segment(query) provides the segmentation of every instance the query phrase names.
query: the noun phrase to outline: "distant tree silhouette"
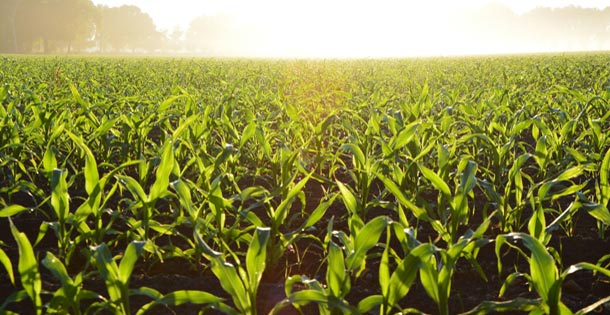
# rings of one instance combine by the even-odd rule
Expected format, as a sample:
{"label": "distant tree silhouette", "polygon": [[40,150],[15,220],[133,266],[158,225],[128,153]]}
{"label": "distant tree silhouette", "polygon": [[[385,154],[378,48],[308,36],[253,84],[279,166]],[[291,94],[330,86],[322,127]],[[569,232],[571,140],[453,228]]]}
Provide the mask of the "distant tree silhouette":
{"label": "distant tree silhouette", "polygon": [[[94,20],[95,14],[95,7],[90,0],[17,0],[14,9],[14,35],[13,39],[17,44],[17,51],[27,52],[38,50],[45,53],[64,51],[69,53],[75,48],[85,48],[93,37],[95,28]],[[14,2],[16,0],[8,0]]]}
{"label": "distant tree silhouette", "polygon": [[[37,52],[45,53],[82,51],[96,46],[97,50],[103,52],[149,52],[164,49],[171,52],[181,52],[188,51],[210,55],[266,54],[265,43],[279,40],[278,26],[268,21],[260,22],[229,15],[204,16],[194,19],[187,30],[176,29],[163,34],[157,31],[152,18],[135,6],[110,7],[93,5],[92,0],[0,0],[0,53],[10,52],[21,53]],[[508,7],[495,2],[476,9],[465,9],[450,16],[445,32],[435,32],[433,42],[450,38],[452,45],[462,45],[456,51],[473,52],[472,46],[485,52],[523,52],[610,49],[610,7],[603,10],[573,6],[558,8],[541,7],[522,14],[516,14]],[[322,36],[326,44],[340,43],[346,35],[355,30],[367,30],[354,22],[339,26],[334,20],[327,21],[322,18],[315,21],[318,26],[329,24],[328,31],[322,34],[302,32],[295,35],[306,41],[316,41]],[[419,31],[405,25],[399,24],[405,36]],[[406,19],[417,12],[404,12]],[[366,42],[366,33],[362,39]]]}
{"label": "distant tree silhouette", "polygon": [[19,5],[20,0],[4,0],[0,2],[0,52],[9,52],[13,53],[17,52],[17,48],[16,27],[15,23],[16,21],[16,12]]}
{"label": "distant tree silhouette", "polygon": [[163,35],[156,30],[156,27],[151,17],[147,14],[141,11],[139,7],[126,5],[119,7],[107,7],[103,6],[99,7],[100,18],[96,36],[99,42],[100,51],[105,52],[111,50],[115,52],[119,52],[128,49],[134,51],[141,49],[149,51],[160,45]]}

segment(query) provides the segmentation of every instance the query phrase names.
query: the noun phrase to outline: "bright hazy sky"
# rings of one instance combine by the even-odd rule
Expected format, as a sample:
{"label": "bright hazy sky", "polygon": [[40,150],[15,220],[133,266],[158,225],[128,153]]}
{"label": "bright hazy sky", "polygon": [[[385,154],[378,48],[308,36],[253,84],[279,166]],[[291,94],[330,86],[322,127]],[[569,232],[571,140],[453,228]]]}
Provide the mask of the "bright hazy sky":
{"label": "bright hazy sky", "polygon": [[[235,16],[258,25],[266,25],[274,34],[276,42],[269,49],[280,55],[331,56],[347,57],[378,56],[393,56],[393,51],[414,55],[445,54],[497,53],[498,51],[486,46],[460,48],[460,39],[446,38],[454,26],[447,21],[458,12],[475,8],[491,3],[503,4],[519,15],[540,6],[549,7],[562,7],[573,5],[589,8],[604,8],[610,6],[610,0],[366,0],[171,0],[92,0],[96,4],[118,6],[126,4],[136,5],[152,17],[159,30],[170,32],[176,28],[185,31],[193,19],[200,16],[222,14]],[[400,46],[399,42],[403,42],[405,25],[415,32],[409,36],[410,46]],[[483,24],[480,32],[486,32]],[[338,37],[343,43],[337,43]],[[517,52],[520,50],[500,52]],[[458,48],[451,50],[452,45]],[[445,37],[440,40],[441,34]]]}
{"label": "bright hazy sky", "polygon": [[[282,14],[282,10],[288,7],[304,7],[307,11],[343,14],[355,8],[360,11],[382,13],[389,7],[403,7],[407,8],[432,7],[479,6],[494,0],[434,0],[430,1],[418,0],[384,0],[378,1],[370,0],[366,1],[324,0],[206,0],[92,0],[96,4],[102,4],[110,6],[119,6],[125,4],[136,5],[153,18],[159,29],[166,30],[171,30],[178,26],[186,30],[191,20],[202,15],[212,15],[220,12],[231,14],[257,14],[268,17]],[[572,5],[601,8],[610,6],[610,0],[496,0],[495,2],[504,4],[517,13],[523,13],[538,6],[557,7]]]}

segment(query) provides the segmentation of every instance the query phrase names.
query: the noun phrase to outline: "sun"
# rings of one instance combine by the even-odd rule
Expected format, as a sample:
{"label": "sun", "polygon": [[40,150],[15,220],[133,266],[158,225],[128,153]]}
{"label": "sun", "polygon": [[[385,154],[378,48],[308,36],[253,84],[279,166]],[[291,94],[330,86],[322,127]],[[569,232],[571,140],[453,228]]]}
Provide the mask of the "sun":
{"label": "sun", "polygon": [[327,2],[315,0],[305,5],[294,2],[290,4],[276,4],[258,9],[254,15],[251,10],[244,18],[256,17],[265,33],[259,35],[265,38],[266,54],[276,56],[289,56],[323,58],[355,58],[429,55],[435,52],[442,54],[453,54],[460,53],[459,46],[443,38],[452,27],[450,18],[451,8],[446,6],[440,8],[426,2],[412,2],[382,1],[374,3],[337,1]]}

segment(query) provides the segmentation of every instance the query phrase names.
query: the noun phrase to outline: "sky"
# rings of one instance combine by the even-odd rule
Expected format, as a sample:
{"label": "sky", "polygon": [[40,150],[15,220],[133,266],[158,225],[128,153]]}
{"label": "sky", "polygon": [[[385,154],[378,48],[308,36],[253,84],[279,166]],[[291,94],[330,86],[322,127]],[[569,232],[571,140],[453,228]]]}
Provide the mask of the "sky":
{"label": "sky", "polygon": [[[328,0],[324,1],[314,0],[213,0],[92,0],[96,4],[101,4],[111,6],[118,6],[126,4],[135,5],[150,15],[161,30],[173,30],[176,26],[186,30],[191,20],[202,15],[213,15],[218,13],[233,14],[257,14],[265,16],[281,15],[284,8],[291,7],[308,7],[314,11],[329,11],[340,14],[352,5],[370,12],[381,13],[385,10],[383,3],[391,3],[395,7],[424,7],[428,6],[441,7],[467,6],[474,7],[489,3],[494,0],[438,0],[426,1],[420,0],[370,1],[362,1]],[[520,14],[528,11],[538,6],[553,7],[562,7],[570,5],[576,5],[584,7],[604,8],[610,6],[610,0],[495,0],[496,3],[501,3],[509,7],[515,12]]]}
{"label": "sky", "polygon": [[[176,27],[186,32],[192,20],[201,16],[212,16],[220,14],[235,16],[272,34],[266,37],[267,50],[260,54],[269,54],[320,57],[388,57],[410,55],[453,55],[479,53],[496,53],[497,48],[471,44],[467,47],[460,46],[460,39],[445,36],[454,25],[449,22],[452,16],[493,3],[502,4],[518,14],[522,14],[540,6],[556,8],[574,5],[590,8],[604,8],[610,6],[610,0],[426,0],[350,0],[161,0],[92,0],[96,4],[118,6],[126,4],[136,5],[153,18],[159,30],[171,33]],[[403,40],[405,27],[415,31],[410,35],[408,44]],[[505,45],[502,52],[512,53],[511,48]]]}

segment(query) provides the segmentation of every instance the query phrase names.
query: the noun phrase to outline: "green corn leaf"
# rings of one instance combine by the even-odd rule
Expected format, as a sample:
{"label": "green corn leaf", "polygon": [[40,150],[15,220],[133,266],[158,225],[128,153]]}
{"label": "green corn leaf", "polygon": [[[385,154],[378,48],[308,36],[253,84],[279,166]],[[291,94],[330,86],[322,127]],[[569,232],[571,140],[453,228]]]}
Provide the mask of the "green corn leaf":
{"label": "green corn leaf", "polygon": [[426,292],[432,299],[438,306],[440,302],[439,281],[439,276],[437,268],[437,261],[433,253],[427,254],[423,253],[419,256],[420,264],[420,280]]}
{"label": "green corn leaf", "polygon": [[84,170],[85,180],[85,189],[88,194],[91,195],[95,187],[99,181],[99,175],[97,167],[97,163],[95,158],[93,154],[89,148],[82,139],[67,131],[67,133],[70,137],[79,147],[83,152],[85,156],[85,166]]}
{"label": "green corn leaf", "polygon": [[129,296],[134,295],[145,296],[147,297],[155,300],[163,298],[163,294],[158,291],[155,289],[148,287],[140,287],[136,289],[130,289],[129,292]]}
{"label": "green corn leaf", "polygon": [[400,203],[408,209],[412,211],[415,216],[420,220],[429,221],[429,218],[425,210],[419,207],[412,203],[396,183],[392,180],[388,178],[381,174],[377,174],[378,178],[382,181],[386,189],[388,189],[397,199]]}
{"label": "green corn leaf", "polygon": [[9,88],[8,84],[4,84],[0,90],[0,106],[2,102],[3,101],[7,98],[8,94]]}
{"label": "green corn leaf", "polygon": [[509,171],[509,179],[513,179],[516,175],[520,174],[520,171],[527,161],[532,155],[528,153],[525,153],[516,158],[516,159],[513,163],[510,170]]}
{"label": "green corn leaf", "polygon": [[[314,127],[314,131],[316,135],[321,135],[326,131],[333,121],[337,118],[335,114],[331,114],[333,115],[328,115],[325,119],[320,122]],[[367,129],[372,125],[370,120],[367,125]],[[372,117],[371,120],[373,120]]]}
{"label": "green corn leaf", "polygon": [[175,95],[168,98],[161,103],[157,109],[158,112],[161,113],[167,111],[172,104],[178,100],[186,98],[188,98],[188,95]]}
{"label": "green corn leaf", "polygon": [[[418,153],[419,154],[412,159],[413,162],[416,162],[429,155],[427,154],[433,149],[435,145],[437,145],[436,141],[434,140],[435,141],[430,141],[430,143]],[[387,156],[388,155],[384,153],[384,155],[385,155]]]}
{"label": "green corn leaf", "polygon": [[517,310],[527,312],[542,308],[542,303],[541,299],[516,298],[511,300],[498,302],[492,301],[485,301],[475,307],[471,310],[459,315],[482,315],[494,313],[505,312],[513,312]]}
{"label": "green corn leaf", "polygon": [[326,279],[329,291],[332,296],[342,298],[349,292],[351,285],[349,279],[349,275],[346,270],[343,252],[335,243],[331,241],[328,247],[328,254]]}
{"label": "green corn leaf", "polygon": [[197,241],[198,245],[202,250],[204,255],[211,263],[211,269],[220,282],[223,289],[225,291],[231,295],[236,306],[240,310],[246,310],[250,305],[247,291],[244,283],[238,274],[235,268],[232,264],[225,262],[221,253],[212,250],[209,246],[203,239],[197,230],[194,231],[194,236]]}
{"label": "green corn leaf", "polygon": [[180,124],[172,134],[173,139],[175,140],[179,138],[184,131],[185,130],[192,124],[197,121],[201,117],[198,115],[193,115],[189,117],[184,121],[180,123]]}
{"label": "green corn leaf", "polygon": [[213,250],[203,239],[200,233],[196,230],[194,232],[194,237],[197,242],[198,247],[203,251],[203,255],[209,260],[212,260],[216,258],[222,257],[222,253]]}
{"label": "green corn leaf", "polygon": [[24,290],[21,290],[14,292],[4,299],[3,303],[0,306],[0,313],[8,315],[19,315],[19,313],[12,312],[4,309],[8,306],[13,303],[18,303],[27,299],[28,295],[26,291]]}
{"label": "green corn leaf", "polygon": [[413,122],[406,126],[397,134],[395,138],[392,138],[390,146],[395,150],[399,150],[411,141],[415,135],[418,128],[420,124],[419,122]]}
{"label": "green corn leaf", "polygon": [[585,203],[584,205],[583,203],[583,208],[593,217],[598,220],[607,225],[610,225],[610,211],[605,207],[601,205],[593,203]]}
{"label": "green corn leaf", "polygon": [[85,108],[87,109],[88,108],[88,104],[87,103],[82,97],[76,87],[72,82],[71,84],[70,82],[69,87],[73,96],[74,100]]}
{"label": "green corn leaf", "polygon": [[364,154],[360,148],[360,147],[354,144],[350,143],[342,146],[341,149],[352,153],[357,163],[357,167],[361,168],[365,166],[366,164],[366,159]]}
{"label": "green corn leaf", "polygon": [[326,212],[326,211],[334,202],[338,195],[334,194],[330,199],[320,203],[311,213],[307,218],[306,222],[303,225],[300,230],[302,230],[312,226],[316,224],[323,217]]}
{"label": "green corn leaf", "polygon": [[139,198],[142,202],[146,203],[149,201],[148,197],[141,186],[140,185],[136,180],[129,176],[123,175],[117,175],[117,177],[121,183],[125,185],[131,193],[135,197]]}
{"label": "green corn leaf", "polygon": [[67,290],[67,287],[74,287],[74,283],[69,276],[67,271],[64,265],[53,253],[47,251],[46,257],[42,260],[42,264],[60,281],[63,288]]}
{"label": "green corn leaf", "polygon": [[357,306],[358,311],[363,314],[368,314],[373,308],[382,304],[383,304],[384,300],[383,296],[381,295],[373,295],[365,298],[360,301]]}
{"label": "green corn leaf", "polygon": [[60,125],[53,128],[53,131],[49,139],[48,144],[52,143],[57,138],[65,133],[65,124],[60,124]]}
{"label": "green corn leaf", "polygon": [[124,284],[128,283],[134,268],[135,264],[143,250],[144,246],[147,243],[143,241],[131,241],[127,247],[118,267],[119,277],[118,279]]}
{"label": "green corn leaf", "polygon": [[41,277],[38,268],[38,263],[34,251],[30,242],[26,235],[17,229],[9,217],[11,232],[18,246],[19,257],[18,266],[18,271],[21,278],[21,284],[29,297],[33,303],[36,310],[36,314],[42,314],[42,301],[41,297],[42,285]]}
{"label": "green corn leaf", "polygon": [[115,177],[120,180],[119,175],[115,175],[119,172],[126,168],[131,166],[138,165],[143,161],[139,160],[130,160],[130,161],[123,163],[120,165],[114,168],[109,172],[104,175],[101,179],[100,178],[99,185],[101,190],[108,182],[110,178],[115,178]]}
{"label": "green corn leaf", "polygon": [[84,221],[86,217],[95,212],[100,210],[99,207],[101,200],[101,187],[97,184],[91,193],[91,194],[77,209],[74,213],[72,218],[73,222],[81,223],[83,224],[79,226],[86,230],[89,228]]}
{"label": "green corn leaf", "polygon": [[578,192],[585,190],[589,183],[587,182],[577,185],[572,185],[560,191],[556,192],[553,193],[551,199],[553,201],[565,196],[571,196],[577,193]]}
{"label": "green corn leaf", "polygon": [[389,224],[391,223],[391,219],[385,216],[379,216],[366,223],[364,226],[355,237],[354,248],[354,252],[350,253],[349,254],[346,259],[346,266],[347,270],[352,271],[360,268],[363,263],[367,253],[372,247],[376,245],[381,235]]}
{"label": "green corn leaf", "polygon": [[311,173],[297,183],[288,193],[285,199],[282,201],[273,214],[273,219],[274,223],[279,224],[283,224],[288,214],[289,208],[292,203],[294,198],[300,193],[301,193],[303,189],[311,177]]}
{"label": "green corn leaf", "polygon": [[544,243],[544,240],[546,236],[546,222],[543,209],[539,205],[534,212],[528,223],[528,231],[530,235],[531,235],[540,241]]}
{"label": "green corn leaf", "polygon": [[270,143],[267,141],[265,132],[263,126],[259,123],[258,125],[257,123],[256,134],[257,140],[260,146],[261,146],[264,153],[265,157],[271,159],[271,155],[272,151]]}
{"label": "green corn leaf", "polygon": [[400,262],[390,278],[388,289],[388,294],[386,298],[387,304],[390,306],[398,305],[398,301],[404,297],[409,291],[416,277],[419,270],[419,262],[421,258],[424,258],[435,253],[432,244],[426,243],[417,246]]}
{"label": "green corn leaf", "polygon": [[66,180],[67,176],[67,170],[54,169],[52,174],[51,183],[52,194],[51,195],[51,203],[57,217],[60,222],[64,222],[69,210],[69,200],[68,189]]}
{"label": "green corn leaf", "polygon": [[[185,304],[219,304],[218,310],[224,310],[224,314],[233,314],[237,315],[237,313],[225,305],[221,307],[223,299],[204,291],[188,290],[182,290],[169,293],[141,307],[135,315],[142,315],[156,305],[164,305],[177,306]],[[225,311],[229,310],[229,312]]]}
{"label": "green corn leaf", "polygon": [[564,147],[563,149],[568,153],[575,159],[577,163],[581,164],[589,162],[589,157],[584,153],[573,148],[569,147]]}
{"label": "green corn leaf", "polygon": [[418,167],[424,176],[425,177],[431,182],[434,187],[447,197],[451,197],[451,193],[449,187],[445,181],[433,171],[430,169],[426,167],[421,164],[418,164]]}
{"label": "green corn leaf", "polygon": [[18,205],[11,205],[9,206],[4,208],[0,210],[0,218],[12,217],[22,212],[28,211],[29,209],[25,207]]}
{"label": "green corn leaf", "polygon": [[[572,202],[566,209],[549,224],[547,226],[545,229],[545,234],[550,235],[554,231],[560,229],[562,224],[567,221],[571,219],[575,212],[583,206],[577,202]],[[530,230],[530,234],[533,235],[531,232]]]}
{"label": "green corn leaf", "polygon": [[582,164],[575,166],[568,169],[564,171],[553,180],[558,182],[568,180],[578,176],[583,175],[584,171],[591,166],[588,164]]}
{"label": "green corn leaf", "polygon": [[[380,263],[379,268],[379,273],[378,277],[382,295],[386,297],[388,294],[390,279],[390,267],[389,258],[390,246],[388,245],[390,242],[390,229],[388,229],[386,235],[386,244],[384,250],[382,254]],[[400,231],[400,227],[396,227],[396,225],[393,225],[394,229],[396,229]],[[400,235],[398,238],[400,239]]]}
{"label": "green corn leaf", "polygon": [[147,199],[152,202],[160,198],[166,193],[169,186],[171,173],[174,166],[174,154],[172,142],[169,141],[165,143],[160,163],[157,168],[155,181],[150,189],[150,193]]}
{"label": "green corn leaf", "polygon": [[355,315],[360,314],[357,308],[350,305],[347,301],[330,296],[321,291],[308,289],[295,292],[275,306],[269,314],[273,315],[279,313],[280,310],[285,307],[292,304],[299,305],[304,305],[310,303],[315,303],[319,305],[324,305],[328,309],[337,309],[342,311],[346,314],[351,314]]}
{"label": "green corn leaf", "polygon": [[240,278],[235,268],[232,264],[226,262],[217,256],[211,261],[212,265],[212,271],[219,280],[223,289],[232,297],[235,304],[238,309],[245,312],[251,305],[245,285]]}
{"label": "green corn leaf", "polygon": [[600,174],[600,178],[599,182],[601,198],[601,204],[606,207],[608,207],[608,202],[610,199],[610,183],[609,179],[610,171],[610,150],[609,148],[604,157],[601,165]]}
{"label": "green corn leaf", "polygon": [[13,270],[13,266],[9,258],[5,252],[5,251],[0,248],[0,263],[3,265],[7,272],[12,285],[16,284],[15,283],[14,274]]}
{"label": "green corn leaf", "polygon": [[354,195],[344,184],[338,181],[336,181],[336,183],[340,191],[342,198],[347,209],[351,214],[356,214],[356,215],[360,213],[360,207],[355,196]]}
{"label": "green corn leaf", "polygon": [[469,160],[462,160],[458,169],[462,171],[461,177],[461,181],[459,187],[459,191],[465,194],[468,194],[475,187],[476,183],[476,177],[475,177],[478,167],[477,163],[473,161]]}
{"label": "green corn leaf", "polygon": [[255,135],[257,126],[256,121],[252,121],[246,126],[241,135],[240,142],[240,147],[243,147],[245,143]]}
{"label": "green corn leaf", "polygon": [[558,278],[559,274],[553,258],[546,249],[542,243],[535,238],[527,234],[521,233],[511,233],[504,236],[500,235],[499,237],[503,237],[510,240],[521,240],[525,246],[529,249],[531,255],[528,259],[530,266],[530,273],[533,285],[540,296],[546,301],[548,301],[551,288]]}
{"label": "green corn leaf", "polygon": [[269,241],[271,228],[267,228],[257,227],[255,231],[246,254],[246,266],[250,284],[250,288],[256,288],[258,285],[261,279],[266,266],[267,249],[267,245]]}
{"label": "green corn leaf", "polygon": [[192,196],[190,190],[190,189],[185,181],[178,179],[180,180],[173,181],[170,185],[176,192],[178,196],[179,201],[183,208],[185,208],[190,217],[194,219],[199,216],[199,212],[194,204],[192,200]]}
{"label": "green corn leaf", "polygon": [[565,278],[569,275],[575,272],[583,270],[587,270],[597,272],[602,274],[610,278],[610,270],[606,268],[604,268],[599,265],[594,264],[585,262],[583,262],[572,265],[562,273],[561,278]]}
{"label": "green corn leaf", "polygon": [[44,171],[50,173],[55,169],[57,168],[57,163],[53,147],[49,146],[45,151],[43,158],[43,163]]}
{"label": "green corn leaf", "polygon": [[[553,186],[563,181],[566,181],[583,174],[585,169],[586,169],[590,166],[587,164],[582,164],[570,168],[564,171],[552,180],[543,184],[540,188],[538,192],[538,196],[540,200],[545,200],[550,197],[549,192]],[[568,188],[566,194],[557,193],[558,197],[569,194],[571,190],[575,192],[580,190],[579,187],[585,187],[586,183],[579,186],[573,185],[572,187]]]}
{"label": "green corn leaf", "polygon": [[98,138],[107,134],[108,132],[115,124],[119,119],[118,117],[113,119],[109,119],[103,118],[103,122],[93,133],[89,139],[93,139]]}
{"label": "green corn leaf", "polygon": [[547,136],[543,136],[538,139],[536,145],[534,157],[534,158],[541,170],[544,170],[546,167],[546,162],[548,154],[547,143]]}
{"label": "green corn leaf", "polygon": [[114,260],[106,243],[101,244],[92,248],[96,266],[99,273],[106,285],[109,296],[112,301],[120,301],[122,296],[122,285],[120,281],[120,274],[119,269]]}
{"label": "green corn leaf", "polygon": [[34,245],[35,246],[40,243],[41,240],[43,239],[47,232],[50,225],[50,223],[45,221],[41,223],[39,227],[39,231],[35,242]]}
{"label": "green corn leaf", "polygon": [[514,272],[510,274],[509,274],[504,281],[499,291],[498,297],[503,297],[505,293],[507,288],[511,286],[516,280],[520,278],[524,278],[528,280],[532,279],[531,278],[528,274],[526,274],[518,272]]}

